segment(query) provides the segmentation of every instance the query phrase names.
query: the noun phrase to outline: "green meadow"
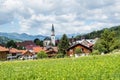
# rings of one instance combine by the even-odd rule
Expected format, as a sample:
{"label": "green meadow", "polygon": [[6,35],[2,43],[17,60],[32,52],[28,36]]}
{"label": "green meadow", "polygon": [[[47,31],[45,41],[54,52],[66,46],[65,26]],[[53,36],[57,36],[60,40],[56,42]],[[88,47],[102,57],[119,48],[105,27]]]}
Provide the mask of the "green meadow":
{"label": "green meadow", "polygon": [[10,61],[0,62],[0,80],[120,80],[120,54],[113,54],[109,55],[89,56],[84,57],[74,58],[69,58],[51,59],[46,59],[36,60],[14,61]]}

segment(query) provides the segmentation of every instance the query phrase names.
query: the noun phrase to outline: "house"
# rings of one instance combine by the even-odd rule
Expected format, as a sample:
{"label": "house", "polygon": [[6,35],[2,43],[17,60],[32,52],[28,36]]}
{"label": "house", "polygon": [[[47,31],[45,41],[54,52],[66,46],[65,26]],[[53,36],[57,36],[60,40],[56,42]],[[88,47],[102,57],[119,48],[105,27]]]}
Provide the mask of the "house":
{"label": "house", "polygon": [[0,60],[7,60],[7,56],[9,52],[9,50],[7,48],[0,46]]}
{"label": "house", "polygon": [[35,46],[37,47],[33,47],[33,52],[36,54],[41,51],[44,51],[44,48],[39,46]]}
{"label": "house", "polygon": [[34,56],[33,52],[31,52],[28,50],[20,50],[22,55],[22,58],[25,59],[33,59],[34,57]]}
{"label": "house", "polygon": [[10,59],[16,59],[22,56],[21,51],[15,48],[9,48],[9,53],[7,57],[8,61]]}
{"label": "house", "polygon": [[45,51],[49,58],[50,57],[55,56],[58,51],[58,48],[56,47],[49,46],[45,47],[35,46],[37,47],[33,47],[33,52],[36,54],[34,54],[35,56],[38,52],[43,51]]}
{"label": "house", "polygon": [[53,47],[49,46],[47,47],[44,48],[44,49],[49,58],[55,56],[58,52],[58,48],[57,47]]}
{"label": "house", "polygon": [[25,49],[29,50],[33,47],[37,45],[32,41],[22,41],[24,42],[20,42],[16,43],[17,47],[23,47],[21,48]]}
{"label": "house", "polygon": [[75,54],[75,50],[76,48],[80,48],[82,50],[83,54],[87,55],[92,52],[92,49],[80,43],[73,45],[67,49],[67,55],[69,55],[70,56]]}

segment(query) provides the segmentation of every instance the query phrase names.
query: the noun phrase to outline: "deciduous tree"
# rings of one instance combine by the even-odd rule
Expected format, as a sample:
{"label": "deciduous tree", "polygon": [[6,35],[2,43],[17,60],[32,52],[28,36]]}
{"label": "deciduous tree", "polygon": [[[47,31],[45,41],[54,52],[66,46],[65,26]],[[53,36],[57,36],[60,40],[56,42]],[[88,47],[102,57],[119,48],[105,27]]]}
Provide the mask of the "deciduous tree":
{"label": "deciduous tree", "polygon": [[40,41],[37,37],[34,41],[35,44],[41,46],[43,46],[43,41]]}
{"label": "deciduous tree", "polygon": [[11,40],[7,42],[6,47],[10,48],[11,47],[16,48],[17,47],[15,42],[12,40]]}
{"label": "deciduous tree", "polygon": [[96,49],[100,51],[101,52],[108,53],[117,48],[118,48],[119,44],[117,43],[119,43],[117,39],[116,40],[116,35],[114,31],[111,31],[107,29],[105,29],[103,33],[102,32],[101,37],[97,42],[94,47]]}

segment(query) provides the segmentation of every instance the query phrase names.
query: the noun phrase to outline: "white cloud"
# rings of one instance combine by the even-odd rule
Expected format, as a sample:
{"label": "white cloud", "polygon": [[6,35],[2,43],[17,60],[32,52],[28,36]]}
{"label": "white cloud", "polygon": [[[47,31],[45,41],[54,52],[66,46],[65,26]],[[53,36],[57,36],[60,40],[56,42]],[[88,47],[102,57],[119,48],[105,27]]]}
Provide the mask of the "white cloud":
{"label": "white cloud", "polygon": [[14,21],[14,24],[12,24],[13,26],[17,20],[18,24],[19,22],[18,26],[19,30],[16,32],[22,33],[20,32],[24,32],[32,34],[41,34],[48,35],[50,34],[51,26],[53,23],[55,26],[56,34],[61,34],[66,33],[70,34],[75,33],[85,33],[90,32],[94,30],[98,30],[109,26],[120,25],[119,20],[120,22],[120,1],[118,0],[90,0],[92,1],[84,0],[30,0],[3,0],[0,4],[0,26],[7,23],[13,23]]}

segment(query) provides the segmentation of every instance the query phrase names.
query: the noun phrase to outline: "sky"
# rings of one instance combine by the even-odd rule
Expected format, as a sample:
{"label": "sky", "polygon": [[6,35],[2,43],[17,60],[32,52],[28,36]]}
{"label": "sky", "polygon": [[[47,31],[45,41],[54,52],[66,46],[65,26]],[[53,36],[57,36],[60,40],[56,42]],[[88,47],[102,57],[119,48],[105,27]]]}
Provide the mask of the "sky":
{"label": "sky", "polygon": [[0,32],[5,32],[10,33],[14,32],[19,33],[25,33],[33,35],[40,35],[38,34],[44,35],[48,35],[52,32],[51,31],[52,24],[54,24],[55,29],[55,33],[56,35],[69,34],[74,34],[81,33],[79,34],[87,33],[105,28],[108,28],[114,26],[120,25],[120,0],[0,0]]}

